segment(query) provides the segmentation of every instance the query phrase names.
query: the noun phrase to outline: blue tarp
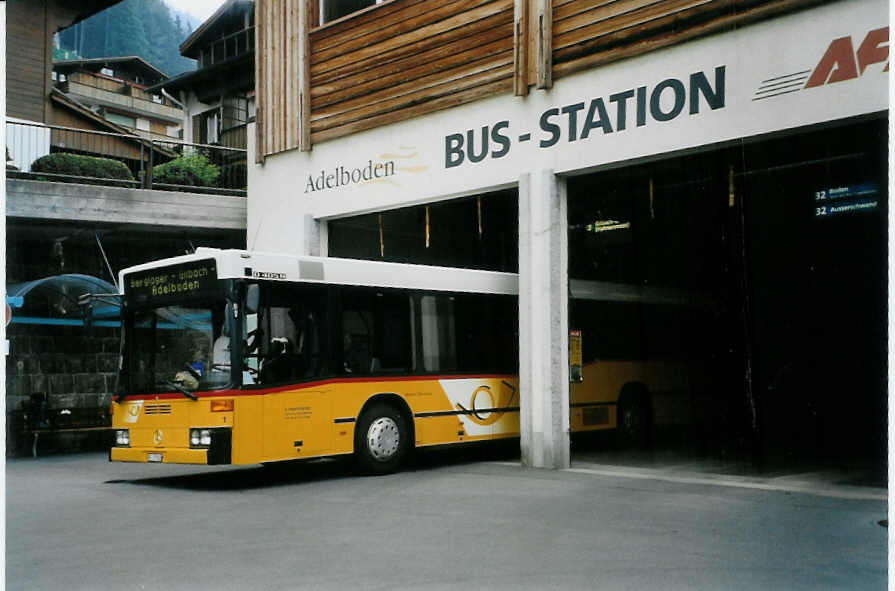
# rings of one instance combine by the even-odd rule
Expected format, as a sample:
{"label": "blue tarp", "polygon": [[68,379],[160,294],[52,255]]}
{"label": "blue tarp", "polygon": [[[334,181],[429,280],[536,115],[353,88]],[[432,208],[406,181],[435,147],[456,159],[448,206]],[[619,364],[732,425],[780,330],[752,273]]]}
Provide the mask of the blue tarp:
{"label": "blue tarp", "polygon": [[[113,284],[93,276],[78,274],[62,274],[7,286],[7,300],[11,306],[15,303],[19,304],[11,319],[13,324],[36,324],[66,326],[84,326],[83,312],[78,303],[80,297],[87,294],[117,295],[117,288]],[[105,303],[96,303],[91,312],[91,323],[96,326],[119,327],[119,307]]]}

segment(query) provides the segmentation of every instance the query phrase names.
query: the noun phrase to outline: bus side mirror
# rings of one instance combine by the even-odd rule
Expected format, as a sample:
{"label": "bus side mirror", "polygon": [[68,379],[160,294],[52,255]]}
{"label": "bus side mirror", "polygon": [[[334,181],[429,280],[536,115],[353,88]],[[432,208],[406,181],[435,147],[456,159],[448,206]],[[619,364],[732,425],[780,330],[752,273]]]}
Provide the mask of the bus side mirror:
{"label": "bus side mirror", "polygon": [[246,296],[245,300],[246,306],[246,314],[253,314],[258,312],[260,296],[260,293],[258,284],[252,284],[247,286]]}

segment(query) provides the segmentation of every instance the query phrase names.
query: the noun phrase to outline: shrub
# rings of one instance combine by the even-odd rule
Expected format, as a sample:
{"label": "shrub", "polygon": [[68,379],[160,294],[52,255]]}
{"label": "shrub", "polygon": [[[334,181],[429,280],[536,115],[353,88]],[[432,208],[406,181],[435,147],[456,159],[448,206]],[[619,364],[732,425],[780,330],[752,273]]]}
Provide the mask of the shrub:
{"label": "shrub", "polygon": [[84,177],[133,181],[134,178],[129,169],[120,161],[104,158],[65,153],[55,153],[41,157],[34,161],[31,167],[32,172]]}
{"label": "shrub", "polygon": [[215,187],[220,175],[220,168],[209,161],[207,157],[200,153],[191,153],[180,156],[173,160],[153,168],[153,183],[206,187]]}

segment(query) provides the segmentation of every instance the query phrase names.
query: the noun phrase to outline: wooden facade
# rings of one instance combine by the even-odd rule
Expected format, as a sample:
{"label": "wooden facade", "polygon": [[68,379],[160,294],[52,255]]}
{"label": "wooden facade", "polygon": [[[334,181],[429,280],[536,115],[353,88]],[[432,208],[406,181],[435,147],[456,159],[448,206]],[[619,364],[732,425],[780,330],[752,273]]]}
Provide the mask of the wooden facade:
{"label": "wooden facade", "polygon": [[702,36],[726,30],[789,11],[821,3],[821,0],[662,0],[553,0],[553,43],[552,52],[553,74],[557,78],[568,74],[648,52]]}
{"label": "wooden facade", "polygon": [[121,0],[82,0],[76,3],[63,0],[8,0],[6,8],[6,73],[6,116],[44,123],[52,123],[49,97],[51,85],[53,35],[61,29],[119,2]]}
{"label": "wooden facade", "polygon": [[[312,141],[321,141],[508,91],[512,88],[513,68],[513,0],[457,0],[441,2],[406,0],[374,7],[353,18],[348,17],[311,31],[311,102],[310,123]],[[388,10],[384,22],[382,12]]]}
{"label": "wooden facade", "polygon": [[[306,38],[309,25],[305,20],[311,5],[304,0],[256,0],[255,73],[259,156],[295,149],[299,148],[302,97],[299,96],[299,84],[308,77],[299,71],[300,48],[299,37]],[[264,27],[258,27],[258,22],[264,22]],[[300,8],[305,11],[300,18]]]}
{"label": "wooden facade", "polygon": [[6,108],[7,116],[37,122],[47,122],[48,108],[47,99],[51,81],[50,76],[52,65],[51,35],[47,26],[47,3],[42,0],[10,0],[6,7],[7,21],[6,52],[7,67]]}
{"label": "wooden facade", "polygon": [[389,0],[323,25],[317,25],[318,0],[256,0],[257,158],[292,149],[309,150],[314,144],[503,93],[527,94],[531,88],[548,88],[562,76],[816,4],[824,0],[445,0],[439,3],[422,0]]}
{"label": "wooden facade", "polygon": [[109,133],[99,125],[91,126],[86,118],[68,109],[54,109],[54,124],[65,129],[53,128],[51,132],[51,147],[55,150],[77,153],[94,156],[139,161],[144,153],[148,154],[148,150],[144,150],[140,138],[135,137],[133,141],[127,140],[116,134]]}

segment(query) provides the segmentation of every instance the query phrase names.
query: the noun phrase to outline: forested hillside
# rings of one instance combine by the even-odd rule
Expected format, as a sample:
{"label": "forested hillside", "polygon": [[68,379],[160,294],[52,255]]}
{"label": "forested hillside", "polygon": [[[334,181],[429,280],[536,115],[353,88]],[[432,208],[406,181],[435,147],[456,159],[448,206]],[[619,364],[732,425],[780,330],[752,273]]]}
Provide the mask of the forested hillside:
{"label": "forested hillside", "polygon": [[84,58],[110,57],[138,55],[169,76],[174,76],[185,71],[195,69],[195,61],[180,56],[178,47],[195,28],[195,23],[190,23],[185,15],[175,13],[161,0],[126,0],[95,15],[64,31],[59,36],[60,49]]}

